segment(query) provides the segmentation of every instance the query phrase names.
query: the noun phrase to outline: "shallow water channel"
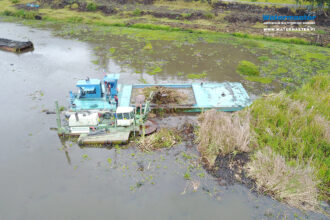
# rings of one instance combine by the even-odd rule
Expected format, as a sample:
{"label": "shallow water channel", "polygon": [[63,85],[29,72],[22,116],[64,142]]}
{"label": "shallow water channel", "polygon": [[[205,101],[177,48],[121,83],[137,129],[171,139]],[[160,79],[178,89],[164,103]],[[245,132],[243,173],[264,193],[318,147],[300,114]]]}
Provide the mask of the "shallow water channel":
{"label": "shallow water channel", "polygon": [[[52,30],[35,29],[14,23],[0,22],[0,37],[18,40],[31,40],[35,46],[34,51],[21,54],[0,51],[0,123],[1,144],[0,151],[0,220],[21,219],[80,219],[239,219],[327,219],[323,215],[312,213],[304,213],[275,201],[268,197],[255,194],[242,185],[222,186],[197,163],[198,154],[195,148],[182,143],[174,148],[151,153],[143,153],[132,147],[126,149],[120,148],[81,148],[72,141],[65,142],[66,150],[52,127],[56,127],[55,115],[46,115],[43,110],[54,110],[54,101],[58,100],[62,105],[66,105],[68,98],[68,91],[74,89],[75,81],[86,76],[98,78],[103,76],[103,69],[111,73],[121,73],[120,83],[139,83],[142,74],[148,82],[176,82],[190,81],[175,75],[181,60],[187,62],[181,71],[191,71],[186,57],[182,54],[176,57],[178,64],[168,63],[165,72],[159,75],[150,75],[146,73],[136,73],[135,67],[124,65],[123,59],[99,57],[94,48],[105,46],[96,42],[88,43],[52,36]],[[206,80],[219,81],[227,80],[234,81],[242,81],[241,77],[233,72],[229,61],[227,70],[219,66],[218,76],[216,69],[210,72]],[[171,127],[186,120],[195,120],[192,116],[162,119]],[[225,56],[230,56],[230,52],[247,56],[243,50],[223,45]],[[117,38],[118,42],[108,41],[117,45],[123,43],[123,38]],[[91,61],[103,59],[103,64]],[[206,63],[205,68],[216,68],[211,66]],[[161,60],[155,54],[154,59]],[[166,52],[171,55],[171,49]]]}

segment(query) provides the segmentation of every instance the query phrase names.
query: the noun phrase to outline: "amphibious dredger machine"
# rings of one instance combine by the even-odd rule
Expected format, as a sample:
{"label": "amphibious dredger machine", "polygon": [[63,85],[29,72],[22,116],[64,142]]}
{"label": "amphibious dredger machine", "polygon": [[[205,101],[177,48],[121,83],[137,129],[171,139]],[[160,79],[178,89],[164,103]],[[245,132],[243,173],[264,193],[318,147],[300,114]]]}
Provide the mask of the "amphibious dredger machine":
{"label": "amphibious dredger machine", "polygon": [[[152,121],[147,119],[148,113],[153,109],[172,109],[183,112],[199,112],[210,109],[216,109],[220,111],[236,111],[250,105],[251,101],[246,91],[241,83],[234,82],[214,83],[171,84],[118,84],[120,74],[109,74],[104,77],[102,81],[98,79],[91,79],[79,80],[76,85],[78,89],[77,93],[70,92],[70,109],[64,114],[66,119],[62,122],[57,102],[56,103],[57,122],[59,135],[68,135],[79,136],[78,141],[81,144],[100,144],[127,143],[131,134],[148,134],[153,132],[157,129],[157,125]],[[164,104],[160,105],[151,102],[153,98],[153,91],[146,99],[142,94],[142,90],[149,87],[163,87],[170,88],[187,97],[184,101],[178,104]]]}

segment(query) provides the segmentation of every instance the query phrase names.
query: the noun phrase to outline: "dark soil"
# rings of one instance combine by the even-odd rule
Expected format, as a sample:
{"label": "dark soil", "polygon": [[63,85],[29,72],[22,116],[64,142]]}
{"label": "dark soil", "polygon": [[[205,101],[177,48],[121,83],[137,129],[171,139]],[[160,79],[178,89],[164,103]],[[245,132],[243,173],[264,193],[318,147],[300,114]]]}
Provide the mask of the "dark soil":
{"label": "dark soil", "polygon": [[195,129],[194,125],[190,122],[186,121],[184,124],[179,127],[180,136],[182,137],[182,140],[186,142],[186,146],[190,148],[194,146],[195,135],[194,131]]}
{"label": "dark soil", "polygon": [[[232,185],[236,183],[243,184],[254,191],[256,191],[256,186],[255,181],[247,176],[247,174],[243,168],[249,160],[249,153],[237,153],[236,155],[232,154],[222,155],[218,155],[214,165],[211,169],[204,166],[212,176],[214,176],[218,181],[220,185]],[[192,115],[188,116],[187,114],[168,114],[163,118],[157,118],[155,119],[158,123],[160,127],[175,128],[179,132],[182,139],[187,147],[196,147],[195,140],[195,128],[197,125],[197,115]]]}
{"label": "dark soil", "polygon": [[243,168],[249,160],[249,154],[247,153],[238,153],[235,155],[231,154],[223,155],[219,155],[216,159],[214,167],[210,171],[210,173],[218,179],[220,185],[231,185],[235,183],[240,183],[245,185],[250,189],[256,189],[255,181],[247,176],[246,172]]}
{"label": "dark soil", "polygon": [[242,13],[233,13],[224,17],[225,20],[231,23],[237,23],[248,22],[252,23],[263,22],[262,18],[261,16],[256,14]]}
{"label": "dark soil", "polygon": [[[330,27],[330,16],[326,16],[325,12],[323,10],[317,11],[312,12],[307,9],[298,9],[296,10],[292,8],[286,7],[281,7],[279,8],[274,6],[270,7],[267,6],[263,7],[257,5],[237,3],[228,3],[219,1],[219,2],[213,4],[214,11],[217,13],[222,13],[225,11],[231,11],[232,13],[224,18],[230,22],[243,22],[248,21],[253,23],[258,22],[262,22],[262,14],[266,14],[282,16],[291,15],[295,16],[315,14],[317,17],[315,21],[316,25],[321,26],[325,26]],[[236,13],[240,11],[242,13]]]}
{"label": "dark soil", "polygon": [[153,17],[161,18],[178,19],[183,20],[187,19],[186,20],[206,19],[208,19],[208,18],[204,13],[200,12],[196,12],[188,13],[184,15],[183,13],[175,12],[170,12],[172,13],[167,12],[155,11],[148,11],[143,14],[149,14],[155,16]]}

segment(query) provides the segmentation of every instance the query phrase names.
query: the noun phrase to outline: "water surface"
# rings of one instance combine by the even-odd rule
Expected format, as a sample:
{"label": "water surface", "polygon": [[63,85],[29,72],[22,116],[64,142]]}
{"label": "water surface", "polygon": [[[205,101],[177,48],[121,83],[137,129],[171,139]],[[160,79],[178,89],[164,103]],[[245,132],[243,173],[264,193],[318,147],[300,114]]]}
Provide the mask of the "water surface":
{"label": "water surface", "polygon": [[[105,47],[110,48],[125,42],[129,48],[136,47],[124,38],[110,39],[106,45],[102,40],[100,45],[95,42],[87,43],[53,36],[51,30],[34,29],[17,24],[0,22],[1,37],[19,40],[31,40],[35,46],[35,51],[17,54],[0,51],[0,104],[1,139],[0,156],[0,219],[8,220],[21,219],[80,219],[241,219],[293,219],[297,216],[307,219],[327,219],[320,214],[310,213],[306,214],[275,201],[268,197],[258,196],[239,184],[227,187],[221,186],[203,168],[198,166],[196,149],[183,143],[171,149],[148,154],[138,151],[134,146],[127,149],[113,148],[81,148],[73,142],[66,141],[67,154],[63,148],[63,144],[54,131],[49,129],[56,126],[55,115],[46,115],[43,110],[54,110],[54,101],[58,99],[62,106],[68,102],[68,91],[74,89],[76,80],[87,77],[102,78],[104,68],[107,73],[121,73],[120,83],[139,83],[142,74],[148,82],[166,82],[193,81],[177,75],[177,71],[197,73],[205,69],[209,70],[207,80],[213,81],[234,80],[243,80],[231,71],[226,72],[223,68],[231,70],[231,65],[235,60],[213,71],[203,53],[198,66],[193,68],[188,62],[191,57],[187,55],[191,45],[182,46],[183,51],[168,50],[166,54],[177,57],[173,61],[161,65],[163,70],[160,74],[148,75],[145,63],[141,64],[140,73],[136,73],[137,64],[125,65],[122,51],[115,58],[99,55],[102,50],[94,49]],[[168,125],[174,126],[186,120],[190,121],[196,118],[177,117],[163,119]],[[230,55],[233,48],[218,46],[224,56],[218,55],[218,60]],[[154,65],[157,60],[169,60],[157,54],[145,57]],[[205,43],[195,47],[214,47]],[[189,171],[190,180],[186,180],[184,176]],[[154,49],[165,45],[155,43]],[[239,59],[247,55],[243,50]],[[241,50],[236,48],[235,54]]]}

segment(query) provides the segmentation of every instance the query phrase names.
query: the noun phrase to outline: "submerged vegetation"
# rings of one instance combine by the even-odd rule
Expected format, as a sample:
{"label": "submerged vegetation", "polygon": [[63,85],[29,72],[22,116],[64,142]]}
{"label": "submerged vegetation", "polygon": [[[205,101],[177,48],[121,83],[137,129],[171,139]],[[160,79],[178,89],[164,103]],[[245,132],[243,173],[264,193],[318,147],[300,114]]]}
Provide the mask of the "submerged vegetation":
{"label": "submerged vegetation", "polygon": [[330,98],[330,75],[319,75],[314,77],[306,84],[294,92],[288,93],[282,92],[278,94],[272,94],[257,100],[247,109],[239,114],[228,114],[211,111],[206,112],[201,115],[198,132],[199,151],[209,166],[213,166],[216,157],[220,154],[226,154],[234,152],[242,152],[253,151],[251,160],[246,167],[249,176],[255,179],[259,189],[272,195],[276,198],[298,208],[305,209],[317,209],[318,205],[317,198],[329,201],[330,165],[329,157],[330,145],[330,124],[329,120]]}

